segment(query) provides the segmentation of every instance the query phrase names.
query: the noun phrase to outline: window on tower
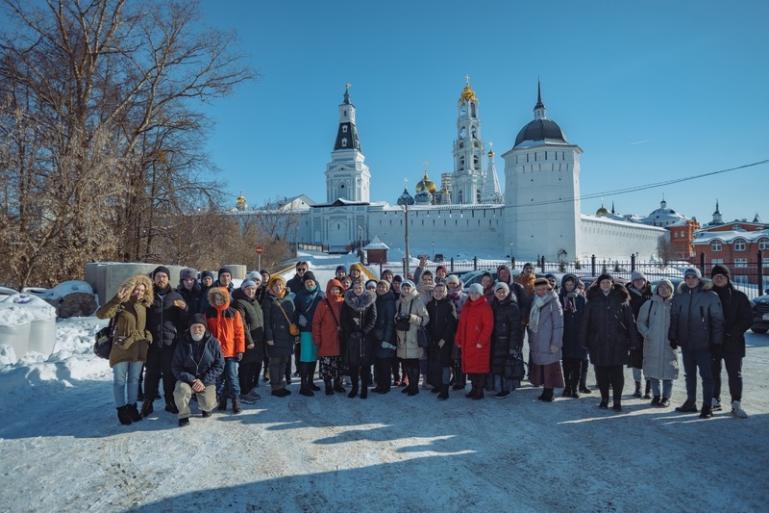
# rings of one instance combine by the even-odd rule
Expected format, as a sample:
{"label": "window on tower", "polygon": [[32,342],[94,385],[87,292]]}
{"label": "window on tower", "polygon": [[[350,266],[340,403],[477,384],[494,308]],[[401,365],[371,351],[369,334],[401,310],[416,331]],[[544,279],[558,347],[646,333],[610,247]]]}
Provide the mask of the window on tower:
{"label": "window on tower", "polygon": [[347,133],[348,127],[345,125],[342,126],[342,131],[343,133]]}
{"label": "window on tower", "polygon": [[473,103],[471,103],[471,115],[474,119],[477,115],[476,108],[476,105]]}
{"label": "window on tower", "polygon": [[347,147],[347,139],[348,138],[344,137],[341,142],[342,142],[342,147]]}

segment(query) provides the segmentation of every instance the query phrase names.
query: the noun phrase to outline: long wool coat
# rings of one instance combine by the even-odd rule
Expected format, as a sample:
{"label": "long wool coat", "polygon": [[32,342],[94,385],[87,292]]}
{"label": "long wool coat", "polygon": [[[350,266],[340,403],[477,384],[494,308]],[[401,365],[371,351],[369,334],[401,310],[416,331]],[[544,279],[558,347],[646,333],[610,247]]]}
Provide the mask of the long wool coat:
{"label": "long wool coat", "polygon": [[423,349],[418,346],[418,328],[421,326],[426,326],[430,320],[428,312],[417,291],[412,289],[409,295],[405,298],[402,294],[396,305],[396,319],[399,314],[406,315],[410,312],[409,331],[396,330],[397,342],[397,357],[403,359],[419,359],[423,357]]}
{"label": "long wool coat", "polygon": [[463,372],[470,374],[486,374],[490,372],[490,361],[491,339],[494,323],[492,310],[485,297],[481,297],[474,301],[470,299],[464,304],[460,317],[455,340],[461,351],[462,366]]}

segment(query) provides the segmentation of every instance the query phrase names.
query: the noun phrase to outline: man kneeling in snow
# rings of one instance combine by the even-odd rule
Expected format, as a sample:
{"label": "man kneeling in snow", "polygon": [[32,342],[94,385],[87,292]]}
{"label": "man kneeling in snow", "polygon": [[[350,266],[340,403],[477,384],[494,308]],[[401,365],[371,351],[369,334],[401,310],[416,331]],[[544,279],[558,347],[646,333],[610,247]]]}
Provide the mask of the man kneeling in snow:
{"label": "man kneeling in snow", "polygon": [[174,399],[178,409],[179,426],[189,425],[190,412],[189,403],[194,392],[203,417],[208,417],[216,406],[216,383],[217,379],[224,369],[224,359],[221,352],[219,341],[207,331],[205,317],[201,314],[196,314],[191,317],[189,330],[183,334],[175,350],[172,365],[172,371],[177,380],[174,392]]}

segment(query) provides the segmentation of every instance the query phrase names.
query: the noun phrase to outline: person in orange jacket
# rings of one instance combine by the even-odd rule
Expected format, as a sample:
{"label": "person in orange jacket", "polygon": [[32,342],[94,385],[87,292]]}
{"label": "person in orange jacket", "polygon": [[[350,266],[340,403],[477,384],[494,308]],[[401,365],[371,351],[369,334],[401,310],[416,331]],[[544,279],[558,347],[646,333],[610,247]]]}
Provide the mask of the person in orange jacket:
{"label": "person in orange jacket", "polygon": [[240,390],[238,374],[238,365],[245,351],[245,332],[242,318],[237,310],[230,306],[230,295],[226,288],[214,287],[208,291],[208,298],[210,306],[205,313],[208,331],[221,343],[221,351],[225,361],[224,371],[217,379],[217,391],[219,410],[226,411],[227,397],[232,399],[232,413],[240,413]]}

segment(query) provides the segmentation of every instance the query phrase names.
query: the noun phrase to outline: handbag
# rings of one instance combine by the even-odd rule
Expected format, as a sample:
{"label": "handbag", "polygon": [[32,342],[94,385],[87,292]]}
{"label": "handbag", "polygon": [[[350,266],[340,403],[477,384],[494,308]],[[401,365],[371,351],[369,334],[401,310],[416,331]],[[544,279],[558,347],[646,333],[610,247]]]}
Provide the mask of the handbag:
{"label": "handbag", "polygon": [[286,320],[289,324],[289,331],[290,335],[295,337],[300,334],[300,329],[295,323],[291,322],[287,314],[280,303],[278,299],[276,299],[275,303],[281,311]]}
{"label": "handbag", "polygon": [[398,315],[396,319],[395,327],[397,331],[410,331],[410,317],[413,304],[413,300],[409,306],[409,310],[406,316],[401,316],[401,304],[398,305]]}
{"label": "handbag", "polygon": [[117,312],[110,320],[108,326],[101,329],[96,333],[93,349],[94,354],[100,358],[109,359],[115,335],[117,324],[116,320],[118,316],[123,310],[121,306]]}
{"label": "handbag", "polygon": [[427,332],[426,328],[420,325],[417,331],[417,336],[418,346],[421,348],[429,348],[430,344],[430,338]]}

